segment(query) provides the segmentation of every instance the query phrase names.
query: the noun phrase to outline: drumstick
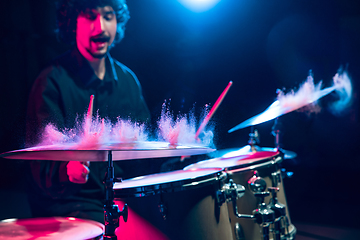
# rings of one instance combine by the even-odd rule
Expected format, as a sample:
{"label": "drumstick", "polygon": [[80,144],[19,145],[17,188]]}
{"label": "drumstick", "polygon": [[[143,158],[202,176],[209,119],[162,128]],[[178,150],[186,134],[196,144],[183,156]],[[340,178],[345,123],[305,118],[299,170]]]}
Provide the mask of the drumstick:
{"label": "drumstick", "polygon": [[90,131],[91,121],[93,113],[93,109],[94,95],[92,95],[91,94],[90,99],[89,105],[86,118],[85,123],[85,133],[88,133]]}
{"label": "drumstick", "polygon": [[197,131],[195,137],[195,139],[198,139],[198,137],[201,132],[207,124],[210,119],[213,115],[221,103],[227,93],[233,82],[231,81],[230,81],[227,86],[221,94],[210,111],[205,118]]}
{"label": "drumstick", "polygon": [[87,115],[87,119],[91,119],[93,114],[93,107],[94,95],[91,95],[90,98],[89,106],[88,108]]}

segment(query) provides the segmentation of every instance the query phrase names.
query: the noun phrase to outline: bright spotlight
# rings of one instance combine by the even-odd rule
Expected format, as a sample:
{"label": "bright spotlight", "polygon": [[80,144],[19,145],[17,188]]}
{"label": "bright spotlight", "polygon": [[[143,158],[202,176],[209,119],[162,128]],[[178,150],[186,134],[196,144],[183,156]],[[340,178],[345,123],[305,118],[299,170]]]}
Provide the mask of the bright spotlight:
{"label": "bright spotlight", "polygon": [[203,12],[208,10],[216,5],[220,0],[178,0],[179,2],[187,8],[195,12]]}

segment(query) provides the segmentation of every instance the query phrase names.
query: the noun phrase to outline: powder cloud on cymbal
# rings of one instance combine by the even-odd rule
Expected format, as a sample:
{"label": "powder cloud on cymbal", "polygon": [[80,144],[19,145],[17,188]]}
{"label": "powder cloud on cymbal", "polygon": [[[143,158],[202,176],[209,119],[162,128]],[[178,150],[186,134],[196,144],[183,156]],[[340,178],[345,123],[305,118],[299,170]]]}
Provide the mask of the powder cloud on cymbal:
{"label": "powder cloud on cymbal", "polygon": [[286,94],[280,90],[277,99],[278,100],[277,104],[283,108],[294,109],[301,109],[301,110],[309,113],[313,112],[318,113],[321,109],[318,104],[318,100],[323,97],[333,92],[338,96],[338,99],[330,103],[330,110],[334,113],[340,113],[351,104],[352,90],[352,86],[351,81],[346,71],[344,71],[341,73],[336,73],[333,79],[333,83],[331,87],[326,88],[322,89],[322,80],[318,84],[314,84],[314,79],[311,71],[305,82],[301,84],[297,91],[292,90]]}
{"label": "powder cloud on cymbal", "polygon": [[336,74],[333,79],[333,83],[335,88],[335,95],[337,96],[338,100],[331,103],[329,107],[330,110],[333,114],[338,115],[342,114],[351,104],[352,102],[352,96],[353,90],[351,80],[346,70],[344,72]]}
{"label": "powder cloud on cymbal", "polygon": [[[132,143],[148,141],[167,141],[170,145],[185,144],[199,144],[205,146],[211,146],[214,133],[210,130],[203,131],[201,135],[197,140],[195,139],[196,127],[199,125],[193,113],[183,114],[179,114],[179,116],[174,116],[170,111],[166,111],[163,107],[160,119],[158,122],[157,131],[155,139],[150,134],[149,126],[128,120],[125,120],[118,117],[116,122],[114,123],[107,119],[101,118],[97,115],[94,117],[88,114],[84,114],[82,120],[76,119],[76,126],[72,129],[59,129],[53,124],[48,124],[45,129],[42,135],[42,142],[37,146],[51,145],[66,146],[66,148],[95,150],[109,146],[124,143]],[[202,115],[202,120],[208,110],[206,106]],[[211,123],[208,128],[211,128]]]}
{"label": "powder cloud on cymbal", "polygon": [[[209,124],[208,128],[202,132],[198,139],[196,136],[196,130],[200,125],[196,119],[194,113],[194,109],[187,114],[180,114],[176,117],[164,101],[162,108],[161,116],[158,122],[158,139],[162,139],[168,142],[173,145],[179,144],[183,144],[200,143],[204,145],[209,146],[213,143],[213,131],[208,129],[212,128],[211,124]],[[209,111],[209,105],[205,105],[202,113],[200,118],[202,122]]]}

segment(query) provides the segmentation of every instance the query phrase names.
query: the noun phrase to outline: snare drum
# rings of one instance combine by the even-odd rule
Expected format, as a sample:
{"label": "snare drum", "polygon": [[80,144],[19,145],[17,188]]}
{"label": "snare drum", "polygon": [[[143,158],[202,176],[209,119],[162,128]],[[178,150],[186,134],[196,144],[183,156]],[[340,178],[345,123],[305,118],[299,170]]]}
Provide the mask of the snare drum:
{"label": "snare drum", "polygon": [[216,193],[220,189],[226,175],[221,168],[210,168],[206,169],[186,170],[180,170],[138,177],[115,183],[114,187],[115,199],[120,200],[127,203],[129,208],[129,214],[127,222],[121,221],[120,225],[116,232],[119,239],[148,239],[195,240],[204,239],[213,240],[232,239],[232,232],[228,213],[227,204],[219,204],[216,199]]}
{"label": "snare drum", "polygon": [[[265,180],[267,187],[275,187],[279,188],[277,195],[278,202],[286,206],[286,217],[283,224],[286,232],[282,234],[281,239],[294,239],[296,232],[296,228],[291,224],[289,212],[287,206],[284,187],[281,175],[281,171],[279,168],[279,164],[282,160],[281,152],[275,151],[262,151],[260,152],[251,152],[245,155],[216,158],[199,162],[188,166],[184,168],[186,170],[193,169],[219,167],[224,169],[224,171],[228,174],[228,178],[232,179],[237,184],[239,184],[245,187],[245,193],[241,198],[237,199],[237,203],[238,213],[252,215],[254,210],[258,208],[259,201],[248,187],[248,180],[254,176],[254,172],[257,171],[258,176]],[[239,218],[234,214],[232,203],[228,203],[229,214],[233,231],[234,239],[239,240],[253,240],[262,239],[261,229],[260,226],[251,219]],[[265,203],[268,204],[272,196],[265,197]],[[270,233],[270,239],[273,239],[273,233]]]}
{"label": "snare drum", "polygon": [[87,220],[70,217],[53,217],[49,218],[20,219],[8,219],[0,221],[0,240],[23,240],[27,239],[48,240],[73,239],[71,240],[102,239],[104,229],[104,225],[100,223],[91,220]]}

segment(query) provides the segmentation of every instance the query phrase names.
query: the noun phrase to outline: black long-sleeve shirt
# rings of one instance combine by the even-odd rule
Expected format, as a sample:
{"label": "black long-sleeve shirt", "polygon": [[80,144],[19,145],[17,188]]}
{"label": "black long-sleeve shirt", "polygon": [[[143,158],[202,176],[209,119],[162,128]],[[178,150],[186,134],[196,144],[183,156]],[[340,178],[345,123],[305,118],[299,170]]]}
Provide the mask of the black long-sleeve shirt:
{"label": "black long-sleeve shirt", "polygon": [[[134,73],[127,67],[113,59],[108,55],[105,62],[106,70],[104,79],[100,80],[84,57],[75,48],[56,59],[40,73],[34,84],[29,98],[27,116],[27,146],[39,143],[40,135],[47,123],[52,123],[60,129],[70,129],[75,127],[77,121],[81,120],[88,107],[91,95],[95,95],[94,102],[94,113],[115,122],[118,116],[122,119],[131,119],[132,121],[143,122],[147,121],[151,116],[143,98],[140,85]],[[30,161],[31,172],[29,198],[34,216],[71,216],[89,218],[99,221],[104,221],[101,216],[104,196],[104,188],[103,181],[106,170],[106,163],[91,162],[90,167],[89,181],[85,184],[76,184],[69,181],[66,171],[67,161]],[[95,211],[97,216],[85,213]],[[115,173],[118,177],[120,173],[116,167]]]}

